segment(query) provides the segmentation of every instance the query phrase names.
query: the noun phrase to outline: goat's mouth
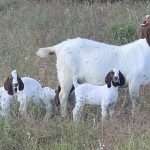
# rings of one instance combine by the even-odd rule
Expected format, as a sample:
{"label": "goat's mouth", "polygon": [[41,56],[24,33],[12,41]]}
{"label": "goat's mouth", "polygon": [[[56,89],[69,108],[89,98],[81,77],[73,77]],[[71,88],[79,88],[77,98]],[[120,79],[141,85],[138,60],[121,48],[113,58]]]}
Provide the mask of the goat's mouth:
{"label": "goat's mouth", "polygon": [[17,88],[18,84],[14,84],[14,92],[17,93]]}
{"label": "goat's mouth", "polygon": [[17,87],[15,87],[14,90],[15,93],[17,93]]}

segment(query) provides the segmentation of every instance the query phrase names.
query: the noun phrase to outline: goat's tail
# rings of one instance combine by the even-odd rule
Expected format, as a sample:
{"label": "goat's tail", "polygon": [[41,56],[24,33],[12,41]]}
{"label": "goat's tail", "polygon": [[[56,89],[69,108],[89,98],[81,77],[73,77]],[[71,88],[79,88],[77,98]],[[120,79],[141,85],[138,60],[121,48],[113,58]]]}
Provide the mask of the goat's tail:
{"label": "goat's tail", "polygon": [[73,84],[75,88],[79,85],[77,81],[77,77],[75,76],[73,76]]}
{"label": "goat's tail", "polygon": [[46,57],[50,54],[54,54],[56,49],[52,46],[53,47],[49,47],[41,48],[36,52],[36,55],[42,57]]}

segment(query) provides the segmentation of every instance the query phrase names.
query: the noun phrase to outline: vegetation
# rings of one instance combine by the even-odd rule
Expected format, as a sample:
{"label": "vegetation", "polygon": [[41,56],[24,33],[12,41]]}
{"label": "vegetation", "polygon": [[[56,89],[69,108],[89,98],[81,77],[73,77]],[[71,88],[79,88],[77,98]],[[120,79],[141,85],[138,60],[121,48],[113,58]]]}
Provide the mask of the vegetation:
{"label": "vegetation", "polygon": [[[17,69],[21,77],[22,76],[30,76],[40,81],[43,85],[47,85],[55,89],[58,83],[55,64],[56,60],[55,56],[51,56],[43,59],[39,58],[34,54],[39,47],[44,47],[56,44],[65,39],[78,37],[78,36],[103,42],[119,45],[133,41],[138,38],[138,30],[143,17],[147,14],[150,14],[150,5],[148,1],[144,3],[140,1],[133,4],[118,2],[112,4],[108,2],[106,3],[73,3],[63,0],[40,1],[32,0],[4,0],[0,2],[0,82],[1,86],[8,75],[13,69]],[[12,119],[9,123],[5,122],[3,118],[0,119],[0,150],[80,150],[84,149],[89,150],[149,150],[150,144],[150,120],[149,116],[150,110],[149,97],[149,86],[141,88],[140,96],[141,102],[141,110],[139,114],[133,118],[130,116],[130,106],[125,111],[121,106],[122,101],[125,97],[125,91],[120,91],[116,115],[113,119],[102,125],[100,121],[100,111],[98,107],[87,106],[85,109],[85,114],[80,124],[76,128],[74,125],[70,117],[63,119],[58,115],[57,115],[46,124],[41,121],[41,114],[36,115],[36,107],[30,110],[33,117],[32,122],[26,123],[19,117],[18,110],[18,105],[14,106],[12,110]]]}
{"label": "vegetation", "polygon": [[129,42],[132,41],[137,38],[137,32],[135,24],[134,26],[132,22],[124,22],[120,21],[122,22],[115,23],[109,26],[111,27],[108,27],[108,31],[107,31],[106,35],[111,43],[118,44],[116,43],[124,44]]}

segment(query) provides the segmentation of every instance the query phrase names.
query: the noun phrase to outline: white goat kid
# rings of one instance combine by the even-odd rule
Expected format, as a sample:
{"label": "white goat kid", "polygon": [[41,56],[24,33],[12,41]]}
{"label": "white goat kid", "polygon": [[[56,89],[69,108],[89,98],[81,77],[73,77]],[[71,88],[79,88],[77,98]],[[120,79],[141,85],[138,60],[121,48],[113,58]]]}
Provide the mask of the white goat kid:
{"label": "white goat kid", "polygon": [[141,29],[143,39],[136,40],[136,41],[129,44],[124,45],[120,46],[110,45],[86,39],[79,38],[67,40],[61,43],[51,47],[41,48],[37,51],[37,55],[41,57],[45,57],[51,54],[55,53],[57,58],[57,72],[59,83],[61,87],[61,91],[59,96],[61,105],[61,114],[64,118],[67,114],[66,112],[68,96],[72,87],[72,80],[73,76],[77,76],[81,83],[85,83],[85,82],[93,84],[104,85],[104,81],[105,75],[110,70],[115,67],[121,70],[126,79],[126,85],[128,84],[129,88],[129,92],[132,100],[133,113],[138,111],[139,107],[138,98],[139,100],[139,87],[150,82],[150,23],[150,17],[144,22],[145,26]]}
{"label": "white goat kid", "polygon": [[8,120],[12,117],[11,116],[10,114],[11,108],[15,103],[16,102],[14,96],[13,95],[9,95],[5,89],[3,88],[5,87],[0,87],[0,107],[1,107],[0,111],[0,115],[4,117],[7,121]]}
{"label": "white goat kid", "polygon": [[51,90],[47,88],[42,88],[41,84],[36,80],[32,78],[28,77],[26,77],[20,78],[16,70],[13,70],[11,74],[7,79],[4,84],[4,87],[6,91],[7,91],[9,95],[16,95],[17,97],[17,99],[20,104],[19,111],[24,118],[29,121],[30,119],[30,117],[27,112],[28,104],[31,103],[35,104],[39,107],[44,108],[42,107],[46,107],[46,118],[52,114],[49,109],[50,107],[54,107],[51,102],[53,100],[51,99],[52,97],[54,102],[54,95],[53,91],[49,91]]}
{"label": "white goat kid", "polygon": [[118,95],[118,88],[121,84],[121,86],[125,84],[125,79],[121,72],[118,70],[114,68],[106,75],[105,79],[106,85],[100,86],[86,83],[82,84],[79,84],[78,85],[76,76],[73,77],[73,84],[75,88],[75,94],[76,102],[75,107],[73,110],[73,120],[74,122],[78,122],[80,120],[81,114],[82,111],[85,104],[100,105],[101,105],[102,113],[102,120],[106,118],[108,118],[109,114],[111,118],[111,114],[112,115],[114,111],[114,107],[117,101]]}

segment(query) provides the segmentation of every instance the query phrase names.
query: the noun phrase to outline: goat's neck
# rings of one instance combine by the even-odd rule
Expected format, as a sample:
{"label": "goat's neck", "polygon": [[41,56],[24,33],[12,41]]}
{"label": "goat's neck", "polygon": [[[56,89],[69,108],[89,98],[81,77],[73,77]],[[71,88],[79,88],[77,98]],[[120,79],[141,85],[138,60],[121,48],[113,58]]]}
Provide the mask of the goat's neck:
{"label": "goat's neck", "polygon": [[109,89],[114,91],[118,91],[118,86],[115,87],[111,81],[111,87]]}

